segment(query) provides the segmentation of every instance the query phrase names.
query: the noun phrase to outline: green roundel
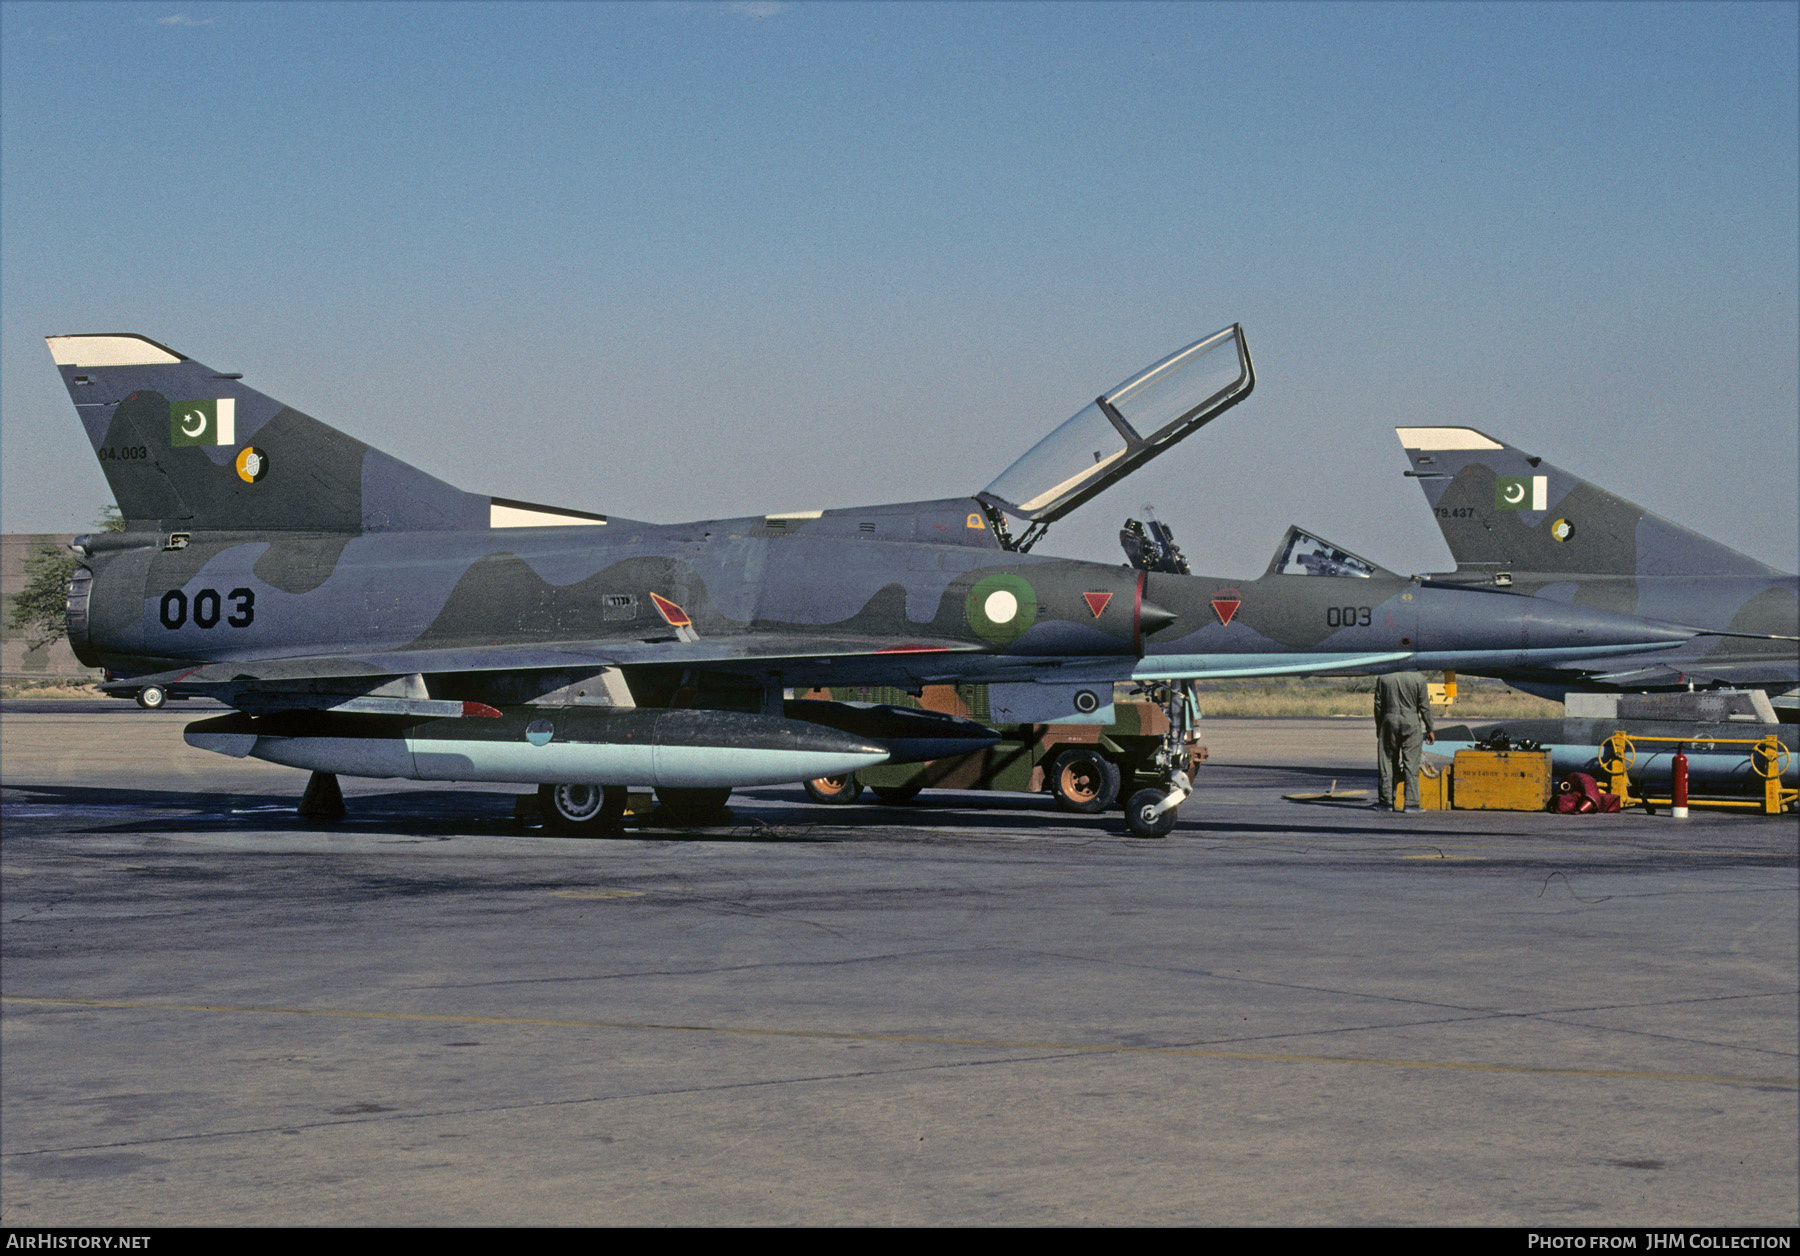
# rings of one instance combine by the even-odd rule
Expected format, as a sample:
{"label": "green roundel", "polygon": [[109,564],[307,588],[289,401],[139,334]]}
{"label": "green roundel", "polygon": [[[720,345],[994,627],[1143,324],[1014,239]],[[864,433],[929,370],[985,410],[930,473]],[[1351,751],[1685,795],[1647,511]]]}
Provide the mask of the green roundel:
{"label": "green roundel", "polygon": [[966,605],[966,617],[971,628],[978,637],[997,645],[1009,644],[1023,634],[1035,621],[1039,603],[1032,587],[1023,577],[1011,574],[994,574],[983,578],[971,588]]}

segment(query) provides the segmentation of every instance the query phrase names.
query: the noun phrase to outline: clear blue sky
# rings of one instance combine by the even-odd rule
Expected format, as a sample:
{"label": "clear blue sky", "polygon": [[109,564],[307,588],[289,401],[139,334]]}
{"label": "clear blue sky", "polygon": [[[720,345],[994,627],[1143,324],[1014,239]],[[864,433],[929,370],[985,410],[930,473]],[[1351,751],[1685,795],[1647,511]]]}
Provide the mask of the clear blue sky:
{"label": "clear blue sky", "polygon": [[1475,425],[1789,571],[1800,565],[1800,5],[1006,4],[3,4],[0,21],[0,528],[76,530],[109,495],[40,337],[55,332],[140,331],[465,488],[661,521],[971,493],[1098,392],[1185,341],[1240,320],[1259,368],[1256,394],[1142,475],[1053,529],[1042,551],[1115,560],[1118,522],[1150,498],[1204,572],[1255,575],[1290,521],[1406,572],[1449,565],[1391,431],[1397,424]]}

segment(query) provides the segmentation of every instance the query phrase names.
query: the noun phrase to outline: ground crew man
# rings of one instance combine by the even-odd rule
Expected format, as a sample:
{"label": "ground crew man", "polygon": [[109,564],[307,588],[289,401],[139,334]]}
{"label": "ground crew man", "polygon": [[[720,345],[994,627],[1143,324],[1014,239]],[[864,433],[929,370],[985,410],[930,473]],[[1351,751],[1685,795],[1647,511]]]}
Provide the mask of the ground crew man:
{"label": "ground crew man", "polygon": [[1374,709],[1379,745],[1379,785],[1377,809],[1395,810],[1396,779],[1404,781],[1404,801],[1419,806],[1418,774],[1423,743],[1435,741],[1426,678],[1416,670],[1381,675],[1376,682]]}

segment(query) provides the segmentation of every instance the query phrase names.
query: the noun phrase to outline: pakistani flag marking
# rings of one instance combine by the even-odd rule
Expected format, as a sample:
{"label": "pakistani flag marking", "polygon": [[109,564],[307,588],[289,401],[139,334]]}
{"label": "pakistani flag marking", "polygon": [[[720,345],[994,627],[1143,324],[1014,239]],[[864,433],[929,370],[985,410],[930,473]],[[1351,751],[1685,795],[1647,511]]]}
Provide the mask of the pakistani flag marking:
{"label": "pakistani flag marking", "polygon": [[1527,477],[1501,477],[1496,479],[1495,508],[1501,510],[1526,510],[1541,511],[1547,509],[1547,475]]}
{"label": "pakistani flag marking", "polygon": [[170,442],[173,447],[235,445],[235,398],[172,401],[170,406],[171,424]]}

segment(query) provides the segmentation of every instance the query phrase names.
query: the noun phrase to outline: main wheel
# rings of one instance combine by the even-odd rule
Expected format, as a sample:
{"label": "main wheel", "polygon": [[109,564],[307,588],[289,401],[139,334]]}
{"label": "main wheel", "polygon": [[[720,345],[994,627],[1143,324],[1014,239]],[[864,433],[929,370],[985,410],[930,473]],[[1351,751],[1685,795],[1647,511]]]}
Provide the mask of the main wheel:
{"label": "main wheel", "polygon": [[1146,788],[1133,793],[1125,806],[1125,815],[1131,832],[1136,836],[1144,838],[1159,838],[1167,835],[1175,826],[1178,808],[1171,808],[1158,815],[1153,815],[1152,811],[1167,795],[1166,789]]}
{"label": "main wheel", "polygon": [[830,805],[842,805],[852,803],[860,796],[863,786],[853,772],[842,776],[816,778],[805,782],[804,789],[814,802]]}
{"label": "main wheel", "polygon": [[1063,811],[1080,814],[1097,814],[1112,806],[1118,795],[1121,781],[1121,770],[1096,749],[1083,747],[1065,751],[1055,759],[1047,776],[1056,805]]}
{"label": "main wheel", "polygon": [[656,794],[659,804],[667,819],[679,824],[701,824],[721,818],[732,790],[728,787],[718,788],[658,788]]}
{"label": "main wheel", "polygon": [[602,786],[582,784],[543,784],[539,790],[541,808],[548,826],[555,831],[572,836],[596,836],[620,832],[627,803],[627,789],[622,786]]}
{"label": "main wheel", "polygon": [[921,791],[922,786],[914,784],[895,786],[872,786],[872,792],[885,804],[895,806],[908,804]]}
{"label": "main wheel", "polygon": [[159,686],[149,685],[140,690],[136,696],[136,701],[139,706],[145,709],[154,710],[162,708],[167,703],[168,699],[166,690]]}

